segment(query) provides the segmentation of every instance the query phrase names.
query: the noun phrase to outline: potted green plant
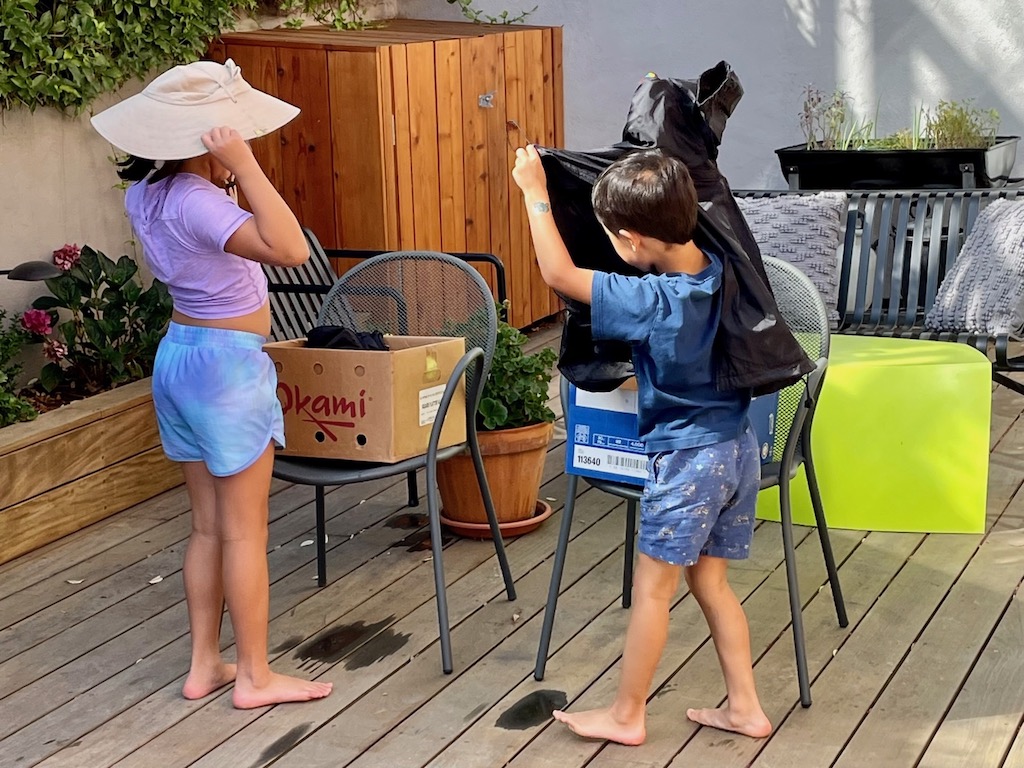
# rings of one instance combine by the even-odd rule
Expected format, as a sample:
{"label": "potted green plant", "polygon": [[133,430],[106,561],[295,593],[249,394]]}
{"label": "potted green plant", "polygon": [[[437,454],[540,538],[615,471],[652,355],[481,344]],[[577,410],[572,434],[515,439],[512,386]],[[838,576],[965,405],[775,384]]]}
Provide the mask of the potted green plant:
{"label": "potted green plant", "polygon": [[[485,384],[477,415],[478,439],[496,512],[503,535],[514,536],[533,530],[551,515],[551,506],[538,498],[547,449],[551,439],[555,414],[547,405],[556,355],[553,349],[543,349],[532,354],[523,354],[528,337],[501,319],[490,374]],[[438,482],[443,509],[442,520],[450,528],[463,535],[485,537],[490,535],[471,457],[466,453],[441,463],[438,468]]]}
{"label": "potted green plant", "polygon": [[1002,186],[1007,180],[1014,164],[1018,136],[998,136],[999,114],[994,110],[984,110],[975,106],[972,100],[940,101],[934,110],[921,109],[915,114],[914,125],[882,137],[876,136],[876,121],[854,118],[850,96],[839,89],[828,96],[810,84],[805,88],[800,120],[805,142],[775,150],[791,189],[878,189],[967,188]]}

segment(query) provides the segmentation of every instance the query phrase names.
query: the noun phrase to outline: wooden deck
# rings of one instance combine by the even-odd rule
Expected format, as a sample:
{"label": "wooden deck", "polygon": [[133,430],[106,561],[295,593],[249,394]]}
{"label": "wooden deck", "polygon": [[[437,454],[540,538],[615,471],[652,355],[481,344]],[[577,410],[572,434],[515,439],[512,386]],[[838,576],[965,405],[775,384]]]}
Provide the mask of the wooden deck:
{"label": "wooden deck", "polygon": [[[454,539],[445,551],[455,664],[454,675],[441,675],[431,568],[419,510],[406,510],[404,483],[377,482],[328,494],[329,585],[317,590],[314,580],[312,489],[275,484],[271,504],[270,544],[271,600],[270,646],[276,669],[335,682],[334,694],[322,701],[246,712],[233,710],[226,693],[193,703],[179,696],[189,650],[180,570],[189,524],[186,496],[180,488],[0,567],[0,767],[82,768],[175,766],[398,767],[748,766],[773,767],[1024,766],[1024,520],[1024,399],[995,388],[987,535],[983,536],[832,532],[851,621],[847,630],[837,628],[816,536],[800,528],[798,554],[814,705],[805,711],[798,702],[780,534],[776,523],[759,524],[752,558],[732,570],[732,581],[748,612],[760,694],[777,731],[761,742],[693,726],[681,715],[687,706],[720,702],[725,688],[696,602],[682,591],[673,610],[671,637],[652,690],[647,744],[633,749],[579,740],[545,717],[552,701],[578,709],[610,700],[628,612],[621,609],[622,504],[590,488],[580,495],[546,680],[538,684],[531,676],[558,520],[507,545],[520,599],[506,601],[490,543]],[[542,494],[560,508],[565,494],[563,430],[550,450]],[[530,344],[555,343],[557,328],[537,333]]]}

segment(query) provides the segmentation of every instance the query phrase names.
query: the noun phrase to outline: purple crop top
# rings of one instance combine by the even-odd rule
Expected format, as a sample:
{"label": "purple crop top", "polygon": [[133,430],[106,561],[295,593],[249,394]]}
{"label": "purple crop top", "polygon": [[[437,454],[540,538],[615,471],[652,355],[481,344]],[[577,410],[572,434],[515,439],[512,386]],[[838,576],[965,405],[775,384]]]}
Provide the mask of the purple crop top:
{"label": "purple crop top", "polygon": [[218,319],[241,316],[258,310],[267,300],[267,279],[258,263],[224,251],[224,245],[230,237],[252,214],[244,210],[221,189],[202,177],[187,173],[180,173],[151,184],[144,180],[133,185],[127,190],[125,204],[131,224],[142,245],[146,262],[154,276],[166,284],[176,309],[186,315],[202,319]]}

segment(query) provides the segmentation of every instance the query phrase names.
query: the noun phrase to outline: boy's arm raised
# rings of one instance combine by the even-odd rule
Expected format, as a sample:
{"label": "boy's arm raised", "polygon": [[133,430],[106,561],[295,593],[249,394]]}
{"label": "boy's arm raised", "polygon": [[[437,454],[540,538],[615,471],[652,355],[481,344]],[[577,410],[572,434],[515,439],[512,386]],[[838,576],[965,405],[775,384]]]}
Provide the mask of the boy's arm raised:
{"label": "boy's arm raised", "polygon": [[541,273],[546,283],[557,292],[566,297],[590,304],[592,294],[593,270],[577,268],[571,259],[551,214],[545,174],[539,155],[534,145],[516,150],[516,164],[511,174],[522,191],[527,209],[531,233]]}

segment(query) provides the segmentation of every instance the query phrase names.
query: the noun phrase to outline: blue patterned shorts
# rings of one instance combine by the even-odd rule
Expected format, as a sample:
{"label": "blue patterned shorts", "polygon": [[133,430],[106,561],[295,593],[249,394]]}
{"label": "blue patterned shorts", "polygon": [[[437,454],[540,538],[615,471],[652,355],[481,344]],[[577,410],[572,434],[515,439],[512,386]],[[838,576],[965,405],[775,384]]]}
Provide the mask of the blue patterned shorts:
{"label": "blue patterned shorts", "polygon": [[271,440],[284,446],[282,409],[276,394],[277,378],[273,362],[261,348],[266,339],[259,335],[232,330],[184,325],[172,322],[158,349],[154,369],[152,390],[160,436],[166,457],[175,462],[204,462],[212,475],[230,476],[247,468],[262,456]]}
{"label": "blue patterned shorts", "polygon": [[760,482],[760,461],[757,439],[749,426],[740,438],[711,445],[659,453],[648,459],[648,477],[640,504],[639,551],[654,559],[675,565],[694,565],[701,555],[733,559],[748,558],[753,533],[756,500]]}

